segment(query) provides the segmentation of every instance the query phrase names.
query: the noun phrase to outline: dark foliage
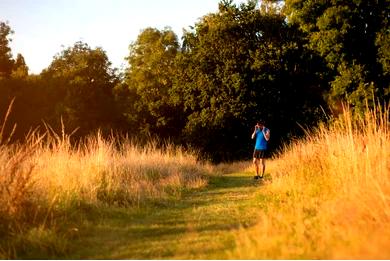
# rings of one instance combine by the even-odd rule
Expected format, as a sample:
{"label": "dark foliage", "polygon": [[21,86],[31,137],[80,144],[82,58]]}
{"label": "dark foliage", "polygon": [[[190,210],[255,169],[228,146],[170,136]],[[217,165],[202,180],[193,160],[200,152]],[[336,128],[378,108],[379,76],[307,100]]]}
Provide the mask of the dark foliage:
{"label": "dark foliage", "polygon": [[263,118],[271,132],[270,148],[273,152],[284,142],[303,135],[302,126],[312,128],[337,104],[346,102],[355,107],[357,112],[367,103],[372,105],[374,96],[382,102],[388,101],[390,91],[389,76],[389,1],[315,1],[287,0],[283,6],[280,1],[251,1],[238,5],[228,0],[220,1],[218,12],[205,15],[196,24],[185,31],[181,43],[173,31],[168,27],[162,30],[147,27],[130,46],[127,70],[121,74],[112,68],[105,52],[100,48],[93,49],[84,43],[78,42],[58,54],[47,69],[38,75],[28,75],[28,68],[21,53],[14,60],[9,45],[13,31],[7,23],[0,23],[0,115],[4,115],[11,100],[15,97],[15,104],[7,126],[10,133],[14,122],[18,125],[13,139],[21,139],[29,130],[39,127],[45,132],[44,122],[59,133],[63,123],[68,133],[78,130],[73,136],[76,140],[99,130],[108,135],[112,132],[123,133],[141,142],[153,139],[172,142],[199,150],[204,158],[217,162],[250,158],[254,144],[250,138],[255,122]]}

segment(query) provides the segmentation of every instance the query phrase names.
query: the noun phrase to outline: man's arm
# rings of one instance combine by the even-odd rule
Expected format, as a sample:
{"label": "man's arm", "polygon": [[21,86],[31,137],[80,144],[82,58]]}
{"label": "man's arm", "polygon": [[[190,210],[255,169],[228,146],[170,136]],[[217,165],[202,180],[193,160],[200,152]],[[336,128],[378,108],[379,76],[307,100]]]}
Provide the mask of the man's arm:
{"label": "man's arm", "polygon": [[256,136],[256,127],[251,137],[253,140]]}
{"label": "man's arm", "polygon": [[269,141],[270,137],[270,131],[268,128],[265,132],[263,129],[263,134],[265,139],[267,140],[265,141]]}

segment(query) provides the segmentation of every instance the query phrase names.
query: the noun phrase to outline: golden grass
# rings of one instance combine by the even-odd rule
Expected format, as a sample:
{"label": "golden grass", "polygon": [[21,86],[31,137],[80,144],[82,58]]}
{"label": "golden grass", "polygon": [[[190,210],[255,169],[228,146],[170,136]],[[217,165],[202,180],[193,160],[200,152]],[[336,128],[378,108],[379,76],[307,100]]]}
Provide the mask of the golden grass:
{"label": "golden grass", "polygon": [[207,184],[207,175],[211,170],[209,165],[198,162],[195,154],[167,144],[164,149],[159,149],[152,143],[144,147],[136,146],[126,139],[103,139],[99,133],[86,139],[76,148],[71,146],[69,136],[47,135],[42,136],[31,134],[25,143],[18,145],[0,145],[0,222],[0,231],[2,236],[22,232],[24,227],[46,227],[56,223],[55,218],[69,214],[82,203],[96,205],[103,204],[132,207],[152,202],[179,198],[182,191],[202,187]]}
{"label": "golden grass", "polygon": [[[257,224],[253,227],[240,230],[236,237],[236,247],[229,253],[233,259],[390,259],[390,157],[389,107],[368,112],[362,118],[354,117],[347,109],[342,116],[327,126],[323,125],[304,140],[298,141],[286,147],[277,158],[269,162],[267,168],[272,174],[254,196],[259,213]],[[23,144],[10,145],[3,135],[4,123],[0,127],[0,258],[14,258],[20,256],[18,252],[38,249],[37,256],[47,253],[44,257],[63,256],[69,250],[63,233],[58,233],[57,228],[84,204],[134,207],[154,202],[180,198],[181,191],[203,187],[207,184],[207,175],[230,172],[245,168],[248,162],[213,166],[198,162],[196,154],[168,145],[163,149],[159,149],[152,143],[144,147],[136,146],[126,139],[105,139],[98,133],[85,139],[78,147],[71,146],[70,137],[66,135],[47,134],[42,136],[32,133]],[[65,233],[73,233],[71,229]]]}
{"label": "golden grass", "polygon": [[161,199],[186,189],[201,187],[205,184],[204,175],[207,167],[198,163],[195,155],[185,152],[179,148],[169,146],[164,150],[158,149],[152,143],[142,148],[137,146],[126,140],[121,141],[119,145],[115,145],[116,140],[105,140],[98,134],[87,139],[78,150],[70,149],[66,142],[55,143],[51,149],[46,146],[37,151],[33,159],[39,174],[35,175],[37,188],[45,193],[75,196],[87,202],[96,203],[100,201],[112,204],[134,204],[138,205],[149,199]]}
{"label": "golden grass", "polygon": [[310,135],[304,140],[298,141],[284,149],[280,156],[270,162],[269,167],[272,174],[272,181],[258,196],[267,199],[266,207],[260,210],[258,223],[253,229],[241,230],[237,238],[237,248],[231,255],[240,259],[346,259],[390,259],[390,140],[389,107],[365,113],[365,117],[353,117],[350,111],[346,110],[343,115],[328,126],[323,125],[315,133]]}
{"label": "golden grass", "polygon": [[196,153],[168,144],[158,147],[153,141],[142,147],[133,143],[129,139],[118,137],[105,138],[99,133],[86,138],[77,146],[71,145],[70,136],[63,133],[57,134],[48,126],[44,136],[32,131],[23,143],[11,144],[5,134],[7,120],[12,108],[12,102],[0,126],[0,258],[35,257],[47,258],[66,255],[69,250],[67,238],[74,234],[72,223],[81,224],[85,215],[93,215],[91,208],[118,206],[129,208],[143,206],[153,206],[153,203],[160,203],[180,199],[183,191],[204,187],[213,171],[213,167],[207,163],[198,162]]}

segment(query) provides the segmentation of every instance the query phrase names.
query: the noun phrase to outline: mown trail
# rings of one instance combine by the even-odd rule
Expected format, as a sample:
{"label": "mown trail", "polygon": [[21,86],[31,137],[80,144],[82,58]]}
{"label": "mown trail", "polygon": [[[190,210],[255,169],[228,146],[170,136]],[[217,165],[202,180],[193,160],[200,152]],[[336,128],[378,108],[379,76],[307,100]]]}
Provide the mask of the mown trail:
{"label": "mown trail", "polygon": [[99,211],[100,217],[92,221],[86,221],[80,226],[78,234],[70,244],[70,255],[64,258],[81,259],[222,259],[229,258],[229,253],[235,246],[235,234],[239,228],[255,225],[258,210],[262,207],[260,195],[261,187],[268,181],[255,181],[250,173],[234,173],[211,178],[208,186],[200,191],[187,192],[181,199],[161,205],[134,210],[119,208]]}

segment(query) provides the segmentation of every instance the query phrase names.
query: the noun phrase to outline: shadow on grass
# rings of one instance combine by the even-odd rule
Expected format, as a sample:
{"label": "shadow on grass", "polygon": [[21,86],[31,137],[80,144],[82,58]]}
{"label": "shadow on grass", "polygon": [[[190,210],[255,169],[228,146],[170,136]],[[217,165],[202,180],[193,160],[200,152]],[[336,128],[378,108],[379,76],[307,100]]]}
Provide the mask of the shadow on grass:
{"label": "shadow on grass", "polygon": [[225,189],[240,189],[251,188],[251,187],[264,185],[265,182],[269,182],[273,180],[270,174],[265,174],[264,178],[263,179],[255,180],[253,175],[248,174],[242,175],[244,174],[237,175],[239,174],[228,174],[230,175],[225,175],[221,176],[213,177],[209,180],[209,183],[207,187],[208,190]]}
{"label": "shadow on grass", "polygon": [[232,233],[243,226],[247,227],[252,225],[254,218],[247,213],[246,208],[251,207],[250,201],[252,193],[263,184],[247,174],[230,174],[211,178],[208,186],[204,189],[197,191],[185,193],[182,199],[172,201],[164,205],[153,205],[145,208],[133,209],[106,207],[99,210],[99,220],[93,219],[80,226],[80,234],[72,243],[72,253],[65,258],[78,259],[115,259],[119,258],[132,259],[156,259],[167,258],[192,259],[198,256],[214,255],[214,259],[226,249],[234,245]]}

